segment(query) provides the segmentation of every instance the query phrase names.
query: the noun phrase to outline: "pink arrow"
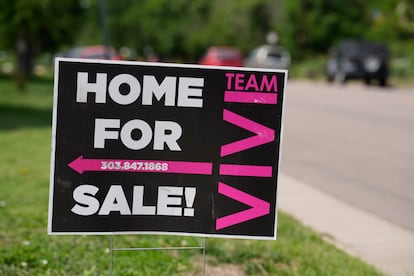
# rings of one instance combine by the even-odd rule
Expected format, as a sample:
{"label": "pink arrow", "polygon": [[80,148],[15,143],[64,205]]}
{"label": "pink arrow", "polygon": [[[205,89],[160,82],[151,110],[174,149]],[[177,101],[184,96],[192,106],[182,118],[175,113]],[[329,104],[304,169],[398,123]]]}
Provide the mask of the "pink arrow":
{"label": "pink arrow", "polygon": [[79,156],[79,157],[68,164],[68,166],[80,174],[84,174],[82,173],[86,170],[91,171],[99,171],[101,166],[101,164],[97,161],[99,160],[91,159],[83,159],[83,156]]}
{"label": "pink arrow", "polygon": [[130,160],[108,159],[84,159],[83,156],[80,156],[67,165],[80,174],[82,174],[86,171],[109,171],[132,172],[142,172],[165,173],[193,174],[212,175],[212,163],[204,162],[171,161],[151,160]]}
{"label": "pink arrow", "polygon": [[219,182],[218,191],[221,194],[250,206],[252,208],[219,218],[216,221],[216,230],[221,229],[247,221],[266,215],[270,213],[270,204],[263,200],[241,191],[237,189],[223,183]]}

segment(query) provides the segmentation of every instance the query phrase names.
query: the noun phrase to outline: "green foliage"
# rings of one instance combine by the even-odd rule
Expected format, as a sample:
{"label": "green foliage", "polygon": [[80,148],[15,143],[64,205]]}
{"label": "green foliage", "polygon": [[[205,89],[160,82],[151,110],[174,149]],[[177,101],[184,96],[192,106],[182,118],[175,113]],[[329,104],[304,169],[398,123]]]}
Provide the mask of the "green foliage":
{"label": "green foliage", "polygon": [[77,45],[103,44],[103,39],[99,6],[100,1],[106,2],[106,12],[110,33],[111,42],[116,48],[129,47],[142,58],[151,49],[165,61],[196,62],[210,45],[227,45],[239,47],[245,55],[253,48],[266,42],[266,34],[271,31],[278,32],[281,45],[289,49],[295,61],[315,54],[326,53],[330,46],[342,39],[351,37],[368,39],[384,42],[413,39],[414,31],[414,8],[412,0],[388,0],[384,1],[364,0],[275,0],[174,0],[142,0],[138,1],[126,0],[84,0],[80,1],[64,0],[59,1],[45,0],[20,0],[12,1],[0,0],[0,22],[5,23],[0,25],[0,47],[11,50],[15,47],[18,36],[27,37],[37,51],[53,51],[58,47],[72,47],[74,38]]}
{"label": "green foliage", "polygon": [[[118,1],[108,0],[108,13],[112,42],[116,47],[127,46],[136,50],[140,56],[145,56],[145,49],[151,48],[165,60],[172,59],[194,62],[204,53],[206,48],[212,45],[229,45],[238,47],[246,54],[253,48],[266,42],[266,34],[271,31],[278,31],[281,45],[287,47],[295,58],[303,58],[316,53],[326,53],[329,47],[340,40],[348,37],[369,39],[385,42],[392,40],[409,38],[414,32],[408,26],[412,25],[409,0],[366,1],[356,0],[317,0],[313,1],[305,0],[280,1],[262,0],[195,0],[190,2],[183,0],[170,1],[166,0],[144,0],[136,2],[124,0]],[[95,30],[85,28],[89,35],[82,35],[88,38],[95,37],[99,30],[94,20]],[[397,12],[400,3],[405,3],[405,12]],[[89,10],[96,15],[96,3]]]}
{"label": "green foliage", "polygon": [[281,212],[278,224],[278,238],[275,242],[243,240],[244,241],[212,240],[207,243],[209,247],[208,252],[216,257],[220,262],[237,263],[245,263],[245,271],[249,275],[359,275],[380,275],[371,268],[366,266],[355,258],[347,258],[343,259],[344,253],[331,245],[322,241],[321,237],[308,229],[304,227],[298,227],[298,222],[291,217]]}
{"label": "green foliage", "polygon": [[[408,39],[414,35],[414,18],[411,14],[412,1],[408,0],[367,1],[355,0],[338,0],[334,1],[326,0],[317,0],[313,1],[305,0],[297,0],[293,1],[284,1],[284,17],[282,21],[289,27],[280,29],[282,38],[282,42],[286,44],[293,54],[293,56],[303,58],[310,54],[321,53],[326,53],[330,46],[345,38],[356,38],[372,40],[389,44],[391,41]],[[404,11],[398,12],[400,9],[401,5],[405,7]],[[412,28],[406,27],[412,25]]]}
{"label": "green foliage", "polygon": [[13,50],[16,45],[17,38],[26,39],[35,48],[36,52],[47,51],[53,51],[60,45],[68,41],[72,37],[77,34],[81,22],[82,14],[82,9],[79,1],[65,0],[54,1],[52,0],[13,0],[15,1],[0,0],[0,29],[0,45],[6,49]]}
{"label": "green foliage", "polygon": [[132,4],[128,1],[108,1],[108,15],[110,23],[113,44],[120,46],[127,45],[136,49],[143,56],[145,48],[150,47],[158,54],[165,57],[172,57],[193,60],[200,57],[207,47],[211,45],[229,45],[236,46],[246,51],[259,44],[264,43],[264,37],[270,29],[272,17],[269,7],[271,2],[267,0],[249,0],[235,1],[231,0],[219,1],[194,0],[189,2],[184,0],[169,1],[165,0],[144,0]]}
{"label": "green foliage", "polygon": [[285,39],[291,37],[296,38],[296,40],[286,40],[294,55],[298,54],[304,56],[309,53],[326,51],[332,44],[345,37],[361,38],[369,23],[369,19],[367,16],[367,6],[366,1],[354,0],[340,0],[336,1],[322,0],[309,1],[303,0],[285,2],[285,20],[292,23],[297,22],[288,29],[282,30],[282,34]]}
{"label": "green foliage", "polygon": [[[108,236],[48,236],[46,228],[48,207],[51,128],[52,85],[48,82],[29,82],[26,94],[17,93],[10,80],[0,79],[0,222],[0,275],[10,276],[19,275],[108,275],[110,262],[110,241]],[[249,275],[382,275],[371,267],[359,260],[348,255],[322,240],[316,233],[301,225],[283,212],[279,212],[278,233],[278,241],[266,241],[215,239],[207,239],[207,268],[212,267],[216,268],[229,263],[233,264]],[[202,267],[202,252],[198,250],[166,250],[162,251],[113,251],[113,275],[201,275]],[[113,245],[118,248],[147,247],[198,246],[202,244],[202,238],[172,236],[121,235],[113,237]]]}
{"label": "green foliage", "polygon": [[398,80],[399,84],[403,79],[403,82],[407,81],[412,83],[414,74],[414,52],[411,50],[414,49],[414,40],[410,40],[403,43],[399,42],[395,42],[390,44],[391,51],[393,58],[391,65],[391,74],[394,78]]}
{"label": "green foliage", "polygon": [[0,0],[0,48],[16,53],[16,83],[20,90],[24,90],[26,81],[33,74],[34,61],[35,57],[41,53],[49,52],[53,52],[61,45],[69,41],[77,34],[82,14],[82,9],[79,1],[65,0],[54,1],[52,0],[18,0],[12,1]]}
{"label": "green foliage", "polygon": [[[395,40],[386,43],[389,47],[391,53],[390,68],[390,81],[392,86],[413,86],[414,66],[414,52],[410,49],[414,49],[414,41]],[[289,77],[296,78],[301,78],[324,80],[326,79],[325,71],[326,64],[328,57],[325,55],[317,54],[319,55],[313,55],[303,60],[294,62],[289,68]]]}

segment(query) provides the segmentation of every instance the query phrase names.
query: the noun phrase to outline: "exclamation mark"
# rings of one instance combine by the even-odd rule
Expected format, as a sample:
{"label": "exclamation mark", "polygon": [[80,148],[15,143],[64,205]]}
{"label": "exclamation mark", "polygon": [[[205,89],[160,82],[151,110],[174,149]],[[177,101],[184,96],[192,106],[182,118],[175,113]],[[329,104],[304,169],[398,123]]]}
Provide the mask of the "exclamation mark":
{"label": "exclamation mark", "polygon": [[193,206],[196,193],[196,188],[192,187],[186,187],[185,190],[185,194],[186,208],[184,208],[184,216],[189,216],[193,217],[194,215],[194,208],[192,208]]}

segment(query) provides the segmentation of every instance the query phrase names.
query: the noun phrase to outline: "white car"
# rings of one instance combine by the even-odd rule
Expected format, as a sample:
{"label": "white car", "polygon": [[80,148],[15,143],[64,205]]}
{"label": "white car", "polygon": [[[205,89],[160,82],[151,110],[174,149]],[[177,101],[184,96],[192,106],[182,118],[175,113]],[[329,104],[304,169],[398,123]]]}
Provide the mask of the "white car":
{"label": "white car", "polygon": [[253,49],[245,60],[244,65],[247,67],[265,68],[280,69],[286,69],[290,66],[291,58],[289,52],[283,48],[279,46],[271,45],[263,45],[259,47],[254,49]]}

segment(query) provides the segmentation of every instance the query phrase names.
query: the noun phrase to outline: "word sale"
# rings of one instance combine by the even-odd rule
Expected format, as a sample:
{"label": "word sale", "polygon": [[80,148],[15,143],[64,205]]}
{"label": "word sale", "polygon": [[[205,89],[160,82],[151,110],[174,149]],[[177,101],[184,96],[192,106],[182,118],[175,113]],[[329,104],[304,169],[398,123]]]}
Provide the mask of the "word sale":
{"label": "word sale", "polygon": [[133,190],[132,205],[128,203],[125,193],[121,185],[111,185],[107,192],[102,204],[96,197],[97,193],[101,190],[97,186],[84,184],[77,187],[73,193],[73,197],[76,203],[71,210],[74,213],[81,216],[88,216],[96,214],[101,215],[108,215],[112,212],[117,212],[121,215],[147,215],[170,216],[194,216],[194,210],[193,206],[196,194],[196,187],[191,187],[159,186],[157,201],[154,206],[148,205],[144,205],[144,186],[134,185]]}

